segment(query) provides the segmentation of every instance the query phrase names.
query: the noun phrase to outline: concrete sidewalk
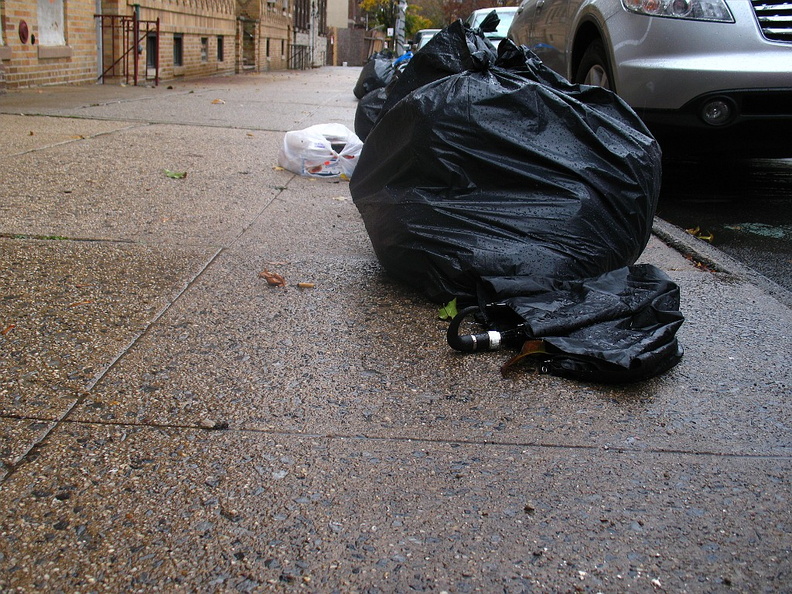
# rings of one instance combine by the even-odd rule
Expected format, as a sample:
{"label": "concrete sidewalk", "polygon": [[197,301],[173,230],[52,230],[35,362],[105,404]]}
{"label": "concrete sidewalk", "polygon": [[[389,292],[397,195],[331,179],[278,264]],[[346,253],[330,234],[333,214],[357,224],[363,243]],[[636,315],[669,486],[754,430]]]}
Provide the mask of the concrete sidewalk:
{"label": "concrete sidewalk", "polygon": [[[282,132],[336,120],[353,128],[358,67],[165,82],[156,88],[98,86],[12,91],[0,96],[0,172],[0,457],[0,590],[70,592],[141,591],[480,592],[789,592],[792,588],[790,353],[792,349],[792,315],[788,306],[741,271],[711,272],[654,236],[641,259],[667,271],[681,287],[686,322],[678,335],[687,353],[679,366],[651,381],[621,388],[585,384],[527,372],[502,378],[498,370],[510,353],[459,355],[448,348],[436,305],[388,280],[377,263],[346,183],[309,180],[275,168]],[[284,275],[289,285],[271,288],[258,274],[265,269]],[[188,173],[184,179],[168,178],[165,169]]]}

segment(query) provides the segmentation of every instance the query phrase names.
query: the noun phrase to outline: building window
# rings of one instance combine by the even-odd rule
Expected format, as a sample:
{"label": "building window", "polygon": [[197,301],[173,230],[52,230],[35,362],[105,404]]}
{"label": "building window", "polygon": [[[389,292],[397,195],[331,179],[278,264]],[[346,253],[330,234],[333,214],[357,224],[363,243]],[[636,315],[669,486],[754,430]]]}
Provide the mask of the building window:
{"label": "building window", "polygon": [[294,8],[294,25],[297,30],[302,31],[308,31],[310,26],[310,16],[311,0],[296,0]]}
{"label": "building window", "polygon": [[156,33],[149,33],[146,38],[146,64],[147,68],[156,68],[158,64],[158,58],[157,54],[158,50],[157,36]]}
{"label": "building window", "polygon": [[270,47],[270,38],[266,38],[266,57],[270,57],[271,56]]}
{"label": "building window", "polygon": [[327,0],[318,0],[317,5],[317,9],[319,18],[318,27],[318,33],[321,35],[327,35]]}
{"label": "building window", "polygon": [[173,43],[173,63],[174,67],[178,67],[183,66],[183,34],[179,33],[174,34]]}
{"label": "building window", "polygon": [[38,44],[46,46],[50,46],[65,45],[64,22],[64,5],[63,0],[38,0],[37,5],[38,29]]}
{"label": "building window", "polygon": [[224,38],[221,36],[217,36],[217,62],[224,62]]}
{"label": "building window", "polygon": [[208,38],[203,36],[200,40],[201,44],[201,62],[208,62]]}
{"label": "building window", "polygon": [[285,40],[281,40],[281,56],[284,56],[286,52],[285,49]]}

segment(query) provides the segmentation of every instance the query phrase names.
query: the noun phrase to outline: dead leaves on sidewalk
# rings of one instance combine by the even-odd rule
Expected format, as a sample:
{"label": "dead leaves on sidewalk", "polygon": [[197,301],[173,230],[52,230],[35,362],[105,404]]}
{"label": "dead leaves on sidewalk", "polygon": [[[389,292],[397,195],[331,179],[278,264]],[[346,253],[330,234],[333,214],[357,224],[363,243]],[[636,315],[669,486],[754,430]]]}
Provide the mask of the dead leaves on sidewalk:
{"label": "dead leaves on sidewalk", "polygon": [[[259,276],[257,277],[265,279],[268,285],[275,287],[285,287],[287,283],[284,276],[278,273],[269,271],[268,269],[265,269],[257,275]],[[301,289],[307,289],[314,288],[316,284],[309,282],[299,282],[295,285]]]}
{"label": "dead leaves on sidewalk", "polygon": [[266,269],[259,273],[259,278],[264,278],[269,285],[277,287],[282,287],[286,286],[286,282],[284,277],[280,274],[271,272]]}

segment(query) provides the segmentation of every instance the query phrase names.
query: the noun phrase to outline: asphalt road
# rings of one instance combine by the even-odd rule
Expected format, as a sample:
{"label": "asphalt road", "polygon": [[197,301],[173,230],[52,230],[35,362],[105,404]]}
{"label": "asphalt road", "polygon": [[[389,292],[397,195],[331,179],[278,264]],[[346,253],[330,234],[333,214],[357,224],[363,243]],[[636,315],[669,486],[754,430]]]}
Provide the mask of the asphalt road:
{"label": "asphalt road", "polygon": [[690,232],[788,290],[792,290],[792,159],[782,160],[750,160],[721,163],[679,162],[666,163],[658,214],[661,218]]}

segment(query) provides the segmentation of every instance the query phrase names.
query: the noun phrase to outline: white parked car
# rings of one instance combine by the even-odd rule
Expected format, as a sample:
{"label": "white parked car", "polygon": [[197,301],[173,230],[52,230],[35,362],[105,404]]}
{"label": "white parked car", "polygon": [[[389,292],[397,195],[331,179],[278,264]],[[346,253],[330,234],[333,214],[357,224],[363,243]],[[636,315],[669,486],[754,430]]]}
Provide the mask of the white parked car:
{"label": "white parked car", "polygon": [[474,10],[464,22],[474,28],[479,27],[486,17],[494,10],[500,20],[496,30],[492,32],[486,32],[485,35],[490,42],[497,48],[501,40],[506,38],[508,31],[513,19],[517,12],[518,7],[494,7]]}
{"label": "white parked car", "polygon": [[414,46],[413,51],[417,51],[424,47],[431,39],[435,35],[441,30],[439,29],[422,29],[417,32],[414,37],[413,44]]}

